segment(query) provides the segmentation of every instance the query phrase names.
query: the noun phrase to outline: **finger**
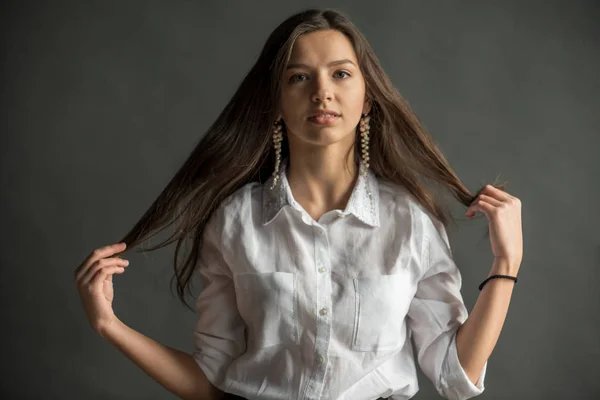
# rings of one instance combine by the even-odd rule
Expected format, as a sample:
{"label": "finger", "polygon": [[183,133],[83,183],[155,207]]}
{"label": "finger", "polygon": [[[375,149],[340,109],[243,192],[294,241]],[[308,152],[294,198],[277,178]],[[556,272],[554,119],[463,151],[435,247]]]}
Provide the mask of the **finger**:
{"label": "finger", "polygon": [[465,212],[465,215],[470,218],[472,216],[478,211],[477,204],[478,204],[482,201],[486,201],[491,204],[493,204],[497,207],[501,205],[503,203],[490,196],[488,196],[484,194],[479,194],[475,200],[470,205]]}
{"label": "finger", "polygon": [[503,201],[497,199],[491,196],[485,195],[486,194],[481,194],[479,199],[497,207],[501,206],[503,203]]}
{"label": "finger", "polygon": [[81,265],[77,267],[74,273],[76,281],[80,279],[95,262],[103,258],[107,258],[117,253],[125,251],[126,245],[124,242],[115,244],[96,249],[85,259]]}
{"label": "finger", "polygon": [[82,277],[79,283],[80,285],[84,285],[90,282],[98,271],[115,266],[124,268],[129,265],[129,261],[124,259],[118,258],[108,258],[106,259],[102,259],[93,264]]}
{"label": "finger", "polygon": [[112,283],[112,276],[115,274],[121,274],[126,270],[122,267],[116,266],[110,266],[112,267],[107,267],[100,270],[94,275],[90,282],[90,286],[93,292],[97,290],[100,291],[102,287],[104,279],[106,281],[109,276]]}
{"label": "finger", "polygon": [[96,273],[102,269],[115,266],[124,268],[129,265],[129,261],[124,259],[116,258],[109,258],[105,259],[100,259],[98,262],[88,269],[87,273],[81,278],[81,285],[85,285],[91,281]]}
{"label": "finger", "polygon": [[482,189],[482,192],[484,192],[488,195],[493,197],[499,200],[508,200],[512,199],[512,196],[511,196],[506,192],[491,185],[486,185],[483,191]]}
{"label": "finger", "polygon": [[80,266],[78,266],[74,272],[75,280],[78,281],[97,260],[104,258],[106,258],[116,253],[121,252],[125,250],[126,244],[122,242],[115,244],[96,249],[84,260]]}
{"label": "finger", "polygon": [[470,218],[478,211],[479,211],[485,214],[488,218],[491,217],[491,213],[494,208],[496,208],[497,207],[493,205],[488,203],[487,201],[479,199],[476,203],[469,207],[469,209],[466,215],[469,219]]}

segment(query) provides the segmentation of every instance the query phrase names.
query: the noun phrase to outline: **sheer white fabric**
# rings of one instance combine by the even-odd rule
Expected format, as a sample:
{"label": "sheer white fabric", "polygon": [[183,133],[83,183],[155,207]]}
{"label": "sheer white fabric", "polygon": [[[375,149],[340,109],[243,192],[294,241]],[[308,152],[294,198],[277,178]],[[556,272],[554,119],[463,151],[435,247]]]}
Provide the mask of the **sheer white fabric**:
{"label": "sheer white fabric", "polygon": [[204,233],[204,243],[199,262],[199,271],[203,286],[196,302],[198,317],[194,332],[195,345],[194,358],[211,382],[221,390],[251,399],[286,399],[373,400],[383,396],[395,400],[411,398],[418,390],[415,360],[441,396],[450,399],[467,399],[483,393],[486,364],[476,385],[469,380],[458,360],[455,337],[457,329],[468,317],[460,291],[461,275],[453,260],[446,230],[405,189],[376,177],[370,169],[367,177],[359,177],[345,210],[331,210],[316,221],[295,201],[288,184],[284,159],[278,185],[271,191],[271,182],[247,184],[225,200],[209,221]]}

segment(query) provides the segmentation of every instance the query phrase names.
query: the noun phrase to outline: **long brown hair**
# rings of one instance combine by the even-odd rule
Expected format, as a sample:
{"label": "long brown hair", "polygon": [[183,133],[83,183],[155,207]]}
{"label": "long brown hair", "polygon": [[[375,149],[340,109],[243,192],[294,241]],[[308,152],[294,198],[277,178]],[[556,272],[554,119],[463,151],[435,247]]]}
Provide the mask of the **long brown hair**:
{"label": "long brown hair", "polygon": [[[476,197],[465,187],[412,110],[393,85],[363,34],[342,13],[332,10],[310,9],[292,16],[284,21],[271,33],[255,63],[229,102],[161,193],[141,218],[120,242],[125,242],[128,250],[175,224],[176,229],[167,239],[143,252],[159,249],[177,241],[174,257],[174,276],[180,301],[191,309],[185,300],[185,291],[192,294],[190,288],[202,243],[202,234],[206,223],[223,200],[247,183],[255,181],[266,182],[274,170],[275,159],[274,148],[271,143],[272,127],[278,114],[281,78],[290,57],[294,43],[303,34],[326,29],[338,30],[349,38],[354,48],[366,85],[366,96],[371,101],[370,158],[370,169],[380,178],[404,187],[421,203],[423,207],[446,226],[451,215],[426,185],[428,180],[447,190],[461,203],[468,207]],[[191,249],[182,265],[178,264],[179,252],[188,239],[192,241]],[[282,145],[282,160],[290,153],[285,136]],[[359,146],[354,146],[355,161],[359,156]]]}

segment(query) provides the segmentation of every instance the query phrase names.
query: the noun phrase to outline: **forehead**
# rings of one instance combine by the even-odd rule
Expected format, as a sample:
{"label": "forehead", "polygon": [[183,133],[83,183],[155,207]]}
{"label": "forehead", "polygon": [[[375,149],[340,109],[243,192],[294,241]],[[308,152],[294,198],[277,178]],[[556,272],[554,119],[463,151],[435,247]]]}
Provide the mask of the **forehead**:
{"label": "forehead", "polygon": [[301,61],[305,63],[318,64],[346,58],[351,60],[357,64],[357,58],[351,42],[344,34],[336,30],[322,30],[301,35],[294,44],[289,63]]}

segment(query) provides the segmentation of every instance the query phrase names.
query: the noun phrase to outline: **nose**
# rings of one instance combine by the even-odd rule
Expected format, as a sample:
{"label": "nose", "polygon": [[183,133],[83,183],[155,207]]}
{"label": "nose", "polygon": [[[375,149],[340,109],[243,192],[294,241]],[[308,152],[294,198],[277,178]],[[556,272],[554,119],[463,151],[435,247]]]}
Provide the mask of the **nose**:
{"label": "nose", "polygon": [[328,102],[332,100],[332,96],[333,96],[331,88],[329,87],[329,83],[323,77],[319,77],[314,80],[315,84],[314,85],[313,93],[311,97],[313,102],[318,103]]}

